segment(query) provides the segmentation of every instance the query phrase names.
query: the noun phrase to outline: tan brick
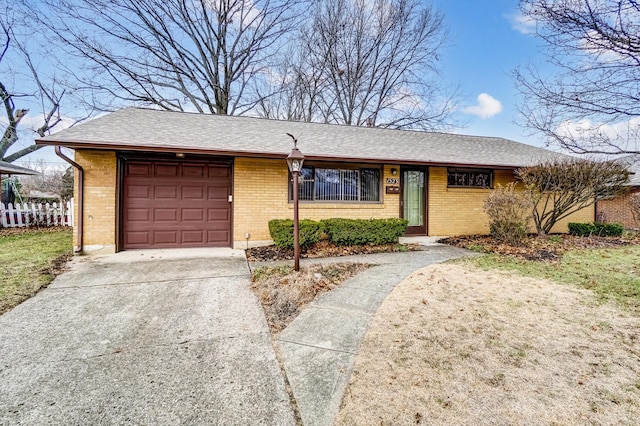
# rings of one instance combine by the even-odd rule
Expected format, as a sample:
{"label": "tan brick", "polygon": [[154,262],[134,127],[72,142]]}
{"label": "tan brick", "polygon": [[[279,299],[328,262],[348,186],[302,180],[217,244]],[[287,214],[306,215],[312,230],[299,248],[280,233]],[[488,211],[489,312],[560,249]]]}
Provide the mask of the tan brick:
{"label": "tan brick", "polygon": [[[272,219],[280,219],[293,218],[293,204],[288,202],[288,172],[286,162],[282,160],[243,158],[236,158],[234,164],[234,240],[237,246],[241,246],[245,239],[245,233],[250,233],[252,240],[262,241],[269,240],[268,222]],[[299,212],[300,219],[308,219],[317,220],[336,217],[361,218],[365,219],[374,218],[393,218],[399,216],[399,194],[382,194],[383,203],[378,204],[334,203],[300,203]],[[390,168],[400,169],[398,165],[384,165],[383,180],[389,177],[394,177],[399,179],[399,175],[393,176]]]}
{"label": "tan brick", "polygon": [[[103,247],[110,251],[115,249],[116,232],[115,228],[116,220],[116,156],[114,152],[85,150],[75,150],[75,160],[84,170],[84,231],[83,242],[85,246]],[[76,170],[74,209],[78,212],[78,186],[78,179]],[[78,246],[77,231],[77,215],[74,224],[74,244]]]}
{"label": "tan brick", "polygon": [[[491,189],[471,188],[447,188],[447,167],[430,167],[429,172],[428,206],[429,236],[489,234],[488,218],[483,209],[483,201],[490,193]],[[567,226],[568,222],[592,222],[594,217],[594,207],[592,206],[581,210],[558,222],[551,231],[564,233],[568,231]],[[494,185],[500,184],[505,185],[515,180],[513,171],[507,170],[494,170]]]}

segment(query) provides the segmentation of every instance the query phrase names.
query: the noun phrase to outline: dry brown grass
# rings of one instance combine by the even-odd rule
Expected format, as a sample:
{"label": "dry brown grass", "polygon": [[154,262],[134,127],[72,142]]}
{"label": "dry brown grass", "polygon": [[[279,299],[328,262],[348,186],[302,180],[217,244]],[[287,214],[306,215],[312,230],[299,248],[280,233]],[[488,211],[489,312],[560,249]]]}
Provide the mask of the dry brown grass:
{"label": "dry brown grass", "polygon": [[363,343],[337,421],[341,425],[474,424],[527,425],[640,424],[640,320],[614,304],[598,304],[591,292],[536,279],[525,278],[509,272],[483,271],[467,265],[444,264],[425,268],[415,273],[396,288],[381,306]]}
{"label": "dry brown grass", "polygon": [[326,265],[316,264],[301,268],[299,272],[295,272],[291,266],[260,267],[253,272],[253,280],[252,289],[262,303],[271,331],[276,333],[284,329],[298,314],[301,309],[318,295],[331,290],[352,276],[362,271],[371,265],[361,263],[339,263]]}

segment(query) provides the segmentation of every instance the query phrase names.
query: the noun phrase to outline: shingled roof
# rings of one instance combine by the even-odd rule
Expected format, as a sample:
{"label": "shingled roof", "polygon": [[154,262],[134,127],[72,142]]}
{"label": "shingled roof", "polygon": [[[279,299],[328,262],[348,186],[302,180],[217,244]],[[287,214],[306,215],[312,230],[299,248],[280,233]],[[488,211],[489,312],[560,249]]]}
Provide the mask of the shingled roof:
{"label": "shingled roof", "polygon": [[418,131],[407,131],[339,125],[271,120],[258,118],[163,111],[137,108],[126,108],[64,130],[36,141],[37,144],[66,146],[72,148],[93,148],[97,149],[197,153],[201,154],[277,158],[286,158],[292,147],[292,142],[287,133],[293,134],[298,140],[298,147],[308,159],[464,166],[489,166],[499,168],[521,167],[561,155],[547,150],[501,138]]}
{"label": "shingled roof", "polygon": [[627,166],[627,169],[632,173],[630,177],[629,186],[640,186],[640,154],[633,154],[623,157],[619,158],[619,160],[623,165]]}
{"label": "shingled roof", "polygon": [[17,175],[17,174],[24,175],[35,175],[40,174],[33,170],[18,166],[4,161],[0,161],[0,174]]}

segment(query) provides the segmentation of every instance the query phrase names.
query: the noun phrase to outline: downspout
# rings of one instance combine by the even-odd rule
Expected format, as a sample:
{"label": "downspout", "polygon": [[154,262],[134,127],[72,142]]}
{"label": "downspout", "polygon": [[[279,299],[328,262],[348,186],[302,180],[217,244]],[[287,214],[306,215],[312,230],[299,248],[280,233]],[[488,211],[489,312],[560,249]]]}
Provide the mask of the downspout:
{"label": "downspout", "polygon": [[83,250],[83,210],[84,202],[83,204],[84,188],[84,171],[82,167],[74,161],[62,153],[60,145],[55,145],[55,153],[61,158],[74,167],[78,170],[78,209],[77,213],[78,221],[78,228],[77,232],[78,240],[78,248],[74,251],[77,253],[81,253]]}

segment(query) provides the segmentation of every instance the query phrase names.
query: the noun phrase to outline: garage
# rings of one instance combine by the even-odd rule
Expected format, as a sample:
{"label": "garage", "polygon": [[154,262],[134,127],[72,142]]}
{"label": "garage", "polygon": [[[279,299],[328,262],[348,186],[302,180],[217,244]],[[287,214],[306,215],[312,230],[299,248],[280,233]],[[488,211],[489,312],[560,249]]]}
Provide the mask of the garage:
{"label": "garage", "polygon": [[231,247],[231,166],[229,162],[206,162],[149,160],[135,160],[125,159],[123,163],[122,220],[121,245],[123,249],[209,247]]}

